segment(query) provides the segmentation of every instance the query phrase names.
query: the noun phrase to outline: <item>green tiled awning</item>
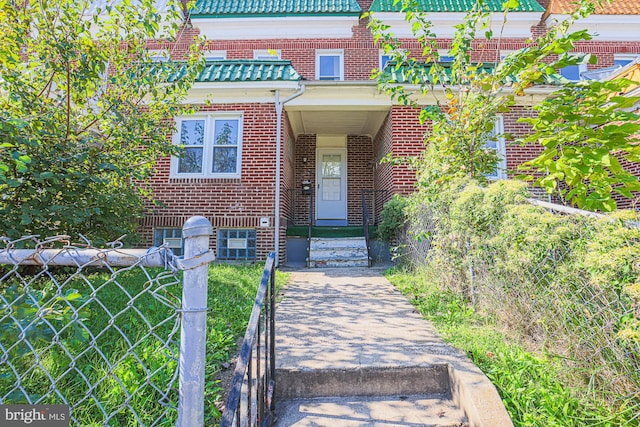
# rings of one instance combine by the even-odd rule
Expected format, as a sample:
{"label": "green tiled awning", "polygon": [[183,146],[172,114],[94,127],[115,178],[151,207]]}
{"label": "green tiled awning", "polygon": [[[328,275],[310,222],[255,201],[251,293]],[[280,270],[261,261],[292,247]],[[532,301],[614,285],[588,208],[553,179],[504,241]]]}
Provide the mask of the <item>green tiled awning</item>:
{"label": "green tiled awning", "polygon": [[[394,62],[389,62],[383,71],[382,80],[399,84],[416,84],[413,80],[417,79],[421,82],[428,82],[433,81],[430,73],[431,69],[431,64],[427,63],[418,63],[403,65],[397,67]],[[544,74],[540,77],[544,80],[544,85],[558,85],[569,82],[558,74]],[[493,63],[477,64],[478,69],[478,73],[484,73],[491,74],[497,66]],[[444,68],[444,72],[446,81],[439,81],[438,84],[449,83],[451,72],[451,62],[441,62],[440,65]],[[514,83],[518,80],[516,76],[509,76],[504,79],[503,83],[509,85]]]}
{"label": "green tiled awning", "polygon": [[[216,61],[207,62],[203,70],[196,78],[196,82],[200,83],[217,82],[252,82],[297,81],[302,78],[293,67],[290,61],[282,60],[220,60]],[[169,76],[169,81],[172,82],[178,80],[183,77],[187,68],[183,66]]]}
{"label": "green tiled awning", "polygon": [[[417,0],[418,9],[425,12],[467,12],[473,9],[476,4],[476,0]],[[371,12],[398,12],[401,10],[402,0],[394,5],[394,0],[374,0],[370,8]],[[518,8],[512,9],[513,12],[544,12],[544,8],[535,0],[520,0]],[[487,10],[495,12],[502,12],[504,0],[486,0],[485,4]]]}
{"label": "green tiled awning", "polygon": [[359,16],[362,10],[356,0],[249,0],[245,1],[239,0],[196,0],[195,6],[190,15],[195,18],[210,17],[214,18],[233,17],[255,17],[266,16],[326,15]]}

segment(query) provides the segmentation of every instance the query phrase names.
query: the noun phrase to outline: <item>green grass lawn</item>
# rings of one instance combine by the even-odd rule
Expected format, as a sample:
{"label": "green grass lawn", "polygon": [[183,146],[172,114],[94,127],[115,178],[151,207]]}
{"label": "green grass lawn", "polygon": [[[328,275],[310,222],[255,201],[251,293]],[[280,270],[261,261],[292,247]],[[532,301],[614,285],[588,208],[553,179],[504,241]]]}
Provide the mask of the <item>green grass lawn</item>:
{"label": "green grass lawn", "polygon": [[[102,425],[106,414],[110,426],[136,426],[142,423],[148,425],[160,419],[156,425],[175,426],[177,412],[170,407],[177,405],[178,398],[176,372],[179,343],[179,320],[176,314],[182,287],[173,275],[156,270],[133,269],[113,275],[106,272],[92,272],[80,277],[70,276],[62,289],[63,297],[56,297],[56,286],[46,276],[31,285],[33,299],[16,299],[21,291],[20,284],[7,281],[0,284],[0,309],[0,344],[7,352],[11,367],[6,363],[0,364],[0,395],[8,394],[2,403],[27,403],[26,393],[32,401],[47,393],[53,377],[57,391],[40,403],[57,404],[66,401],[76,406],[72,416],[83,426]],[[214,264],[209,267],[205,416],[208,424],[217,423],[220,414],[216,406],[224,392],[215,379],[216,374],[236,351],[238,339],[244,335],[263,270],[261,263],[256,265],[234,265]],[[36,301],[49,308],[42,320],[37,317]],[[277,282],[284,283],[286,276],[277,272]],[[22,332],[26,335],[31,347],[20,338]],[[12,316],[3,316],[10,304]],[[50,344],[57,340],[64,343],[64,347]],[[125,401],[134,410],[123,408]],[[19,376],[21,387],[15,387]],[[83,309],[73,311],[70,306]],[[56,278],[61,284],[65,278]],[[38,357],[31,349],[37,349]]]}
{"label": "green grass lawn", "polygon": [[589,395],[587,385],[582,389],[572,389],[564,385],[562,368],[556,359],[542,355],[533,355],[524,350],[522,346],[502,334],[492,320],[477,313],[458,295],[450,291],[441,289],[430,281],[428,274],[408,272],[396,268],[387,272],[387,278],[405,294],[424,317],[432,322],[443,338],[454,346],[464,351],[495,385],[516,427],[523,426],[555,427],[616,426],[640,426],[638,406],[629,400],[627,405],[612,407]]}

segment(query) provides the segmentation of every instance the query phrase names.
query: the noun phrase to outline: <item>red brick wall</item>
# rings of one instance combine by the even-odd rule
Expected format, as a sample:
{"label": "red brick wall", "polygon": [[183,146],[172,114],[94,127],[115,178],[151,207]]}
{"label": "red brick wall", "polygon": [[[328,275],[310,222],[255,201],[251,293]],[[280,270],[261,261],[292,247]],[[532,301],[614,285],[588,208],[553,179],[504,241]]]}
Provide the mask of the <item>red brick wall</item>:
{"label": "red brick wall", "polygon": [[[160,159],[157,164],[158,170],[151,183],[155,197],[163,206],[148,207],[149,214],[143,224],[142,235],[151,242],[153,227],[180,227],[190,215],[204,215],[211,220],[215,230],[221,227],[257,228],[258,259],[263,259],[274,247],[275,143],[276,115],[274,104],[233,104],[202,107],[204,111],[244,111],[244,126],[242,176],[238,179],[169,179],[169,159]],[[348,140],[348,222],[358,224],[361,220],[360,189],[365,188],[388,189],[392,192],[407,194],[412,193],[415,180],[415,172],[406,165],[392,167],[388,164],[378,164],[379,159],[391,151],[397,156],[415,156],[423,150],[424,135],[429,126],[419,124],[418,111],[409,107],[394,106],[378,134],[373,139],[363,136],[350,136]],[[253,51],[257,49],[279,49],[283,59],[291,60],[297,71],[306,79],[313,80],[315,76],[315,49],[344,49],[345,80],[368,80],[372,69],[379,66],[379,51],[363,20],[353,28],[353,37],[349,39],[305,39],[208,41],[206,50],[225,50],[229,59],[253,58]],[[285,113],[282,140],[282,210],[280,247],[284,249],[286,220],[285,214],[292,211],[286,189],[299,188],[302,180],[309,179],[315,186],[315,135],[293,135]],[[640,41],[606,42],[591,41],[576,44],[576,52],[593,53],[599,57],[599,63],[591,68],[611,66],[615,53],[640,53]],[[515,50],[525,46],[524,39],[503,39],[498,46],[496,41],[477,40],[474,44],[473,60],[490,61],[498,58],[498,50]],[[183,58],[198,30],[184,28],[178,42],[172,45],[164,43],[150,43],[152,49],[169,49],[175,58]],[[512,170],[520,163],[533,157],[541,149],[534,147],[522,147],[510,145],[507,149],[508,157],[507,167]],[[516,122],[518,117],[532,114],[531,110],[519,106],[505,115],[505,130],[518,135],[526,130],[526,125]],[[417,52],[421,50],[417,42],[404,39],[404,46]],[[270,218],[271,228],[259,228],[259,219],[266,216]],[[298,209],[299,221],[306,222],[308,211]],[[441,49],[447,49],[452,42],[449,38],[440,41]],[[361,7],[365,10],[371,5],[371,0],[360,0]],[[531,29],[536,34],[541,34],[545,29],[539,26]],[[634,165],[634,171],[640,174],[640,166]],[[376,160],[373,172],[370,162]]]}
{"label": "red brick wall", "polygon": [[[282,139],[282,163],[281,184],[280,211],[281,215],[280,224],[280,235],[279,242],[280,248],[286,248],[286,230],[288,223],[287,217],[291,209],[291,201],[287,190],[294,186],[295,172],[295,140],[286,111],[283,110]],[[284,262],[284,251],[281,250],[279,255],[280,257],[280,262]]]}
{"label": "red brick wall", "polygon": [[[316,182],[315,170],[316,160],[316,135],[298,135],[295,145],[295,179],[292,188],[300,189],[302,181],[307,180],[311,181],[311,186],[315,194]],[[298,196],[297,201],[297,205],[294,210],[296,223],[301,224],[307,224],[309,217],[309,200],[307,196]]]}
{"label": "red brick wall", "polygon": [[381,163],[381,160],[387,155],[392,152],[393,136],[392,122],[389,114],[388,115],[373,142],[374,148],[375,166],[374,181],[376,190],[385,190],[385,204],[392,195],[393,189],[393,169],[390,163]]}
{"label": "red brick wall", "polygon": [[348,221],[349,225],[362,225],[362,189],[374,189],[373,176],[373,144],[371,138],[365,136],[349,135],[347,138],[347,189],[347,199]]}
{"label": "red brick wall", "polygon": [[[420,110],[415,108],[404,106],[394,106],[391,111],[392,133],[393,142],[392,145],[392,151],[395,157],[413,157],[419,155],[424,149],[425,132],[428,130],[428,125],[422,125],[419,121],[419,116]],[[405,163],[393,167],[393,192],[405,195],[407,195],[414,191],[414,187],[416,180],[416,175],[415,171]]]}
{"label": "red brick wall", "polygon": [[[223,112],[238,111],[244,112],[241,177],[237,179],[195,178],[169,178],[170,158],[159,159],[157,163],[157,172],[151,180],[154,198],[161,204],[157,206],[148,206],[148,213],[142,225],[141,234],[148,242],[152,241],[154,227],[181,227],[185,220],[192,215],[202,215],[210,220],[214,228],[214,235],[218,228],[255,228],[257,232],[257,259],[262,260],[274,247],[275,143],[276,116],[274,104],[233,104],[229,105],[202,106],[201,111],[219,111]],[[271,228],[259,228],[260,217],[269,217]],[[211,247],[216,247],[215,234]]]}

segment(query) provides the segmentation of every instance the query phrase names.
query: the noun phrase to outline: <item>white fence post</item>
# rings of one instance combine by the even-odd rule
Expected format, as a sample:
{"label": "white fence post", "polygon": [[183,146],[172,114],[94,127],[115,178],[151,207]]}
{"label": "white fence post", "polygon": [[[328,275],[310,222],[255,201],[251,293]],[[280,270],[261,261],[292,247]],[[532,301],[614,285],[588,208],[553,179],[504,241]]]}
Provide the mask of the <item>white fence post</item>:
{"label": "white fence post", "polygon": [[208,263],[213,258],[205,255],[210,254],[209,247],[209,239],[212,234],[211,223],[205,217],[196,216],[189,219],[185,222],[182,232],[185,247],[184,262],[182,305],[181,340],[179,362],[179,393],[178,426],[187,427],[195,427],[202,426],[204,422],[204,402],[206,331],[208,268]]}

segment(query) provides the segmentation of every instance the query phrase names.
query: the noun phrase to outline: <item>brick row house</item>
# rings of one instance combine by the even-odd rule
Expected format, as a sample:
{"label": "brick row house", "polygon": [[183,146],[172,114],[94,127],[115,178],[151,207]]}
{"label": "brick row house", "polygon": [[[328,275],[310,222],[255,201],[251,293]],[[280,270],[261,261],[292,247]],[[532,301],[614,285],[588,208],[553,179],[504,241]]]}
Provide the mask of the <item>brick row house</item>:
{"label": "brick row house", "polygon": [[[207,64],[186,101],[198,107],[198,112],[189,117],[176,117],[175,143],[184,145],[184,157],[159,159],[152,186],[158,206],[150,207],[141,231],[147,240],[157,245],[167,241],[180,253],[180,227],[190,215],[203,215],[211,220],[215,233],[212,243],[218,260],[262,260],[269,251],[278,250],[281,263],[301,257],[298,246],[287,249],[287,227],[308,222],[310,215],[316,225],[341,226],[363,224],[363,193],[370,211],[396,193],[410,194],[416,177],[408,167],[379,163],[390,151],[399,156],[418,154],[423,148],[426,127],[419,124],[417,109],[396,104],[370,78],[372,69],[383,67],[386,60],[361,14],[369,10],[389,26],[409,50],[420,48],[392,0],[315,0],[275,1],[198,0],[189,14],[182,41],[194,34],[205,35]],[[579,52],[597,54],[598,65],[567,67],[561,74],[574,81],[600,69],[626,66],[640,56],[640,1],[614,0],[613,4],[580,23],[599,34],[593,41],[578,44]],[[543,32],[550,21],[561,18],[570,6],[566,1],[521,0],[519,8],[509,14],[500,44],[478,42],[474,55],[479,61],[494,62],[508,52],[522,48],[530,36]],[[471,1],[419,1],[433,23],[442,57],[446,59],[455,26],[472,6]],[[500,119],[499,127],[514,135],[524,130],[516,119],[531,113],[530,107],[554,90],[550,87],[536,88]],[[502,140],[497,147],[504,160],[495,178],[505,177],[506,171],[534,155],[530,147],[507,146]],[[502,22],[501,1],[488,1],[495,10],[496,22]],[[187,48],[188,41],[170,47],[172,56]],[[434,104],[434,98],[427,96],[418,101],[423,105]]]}

